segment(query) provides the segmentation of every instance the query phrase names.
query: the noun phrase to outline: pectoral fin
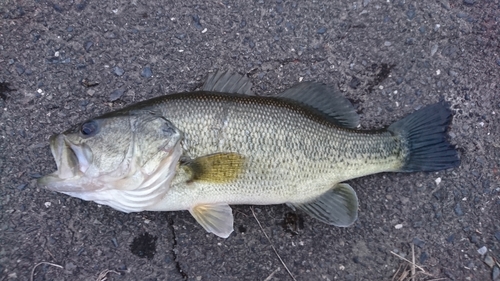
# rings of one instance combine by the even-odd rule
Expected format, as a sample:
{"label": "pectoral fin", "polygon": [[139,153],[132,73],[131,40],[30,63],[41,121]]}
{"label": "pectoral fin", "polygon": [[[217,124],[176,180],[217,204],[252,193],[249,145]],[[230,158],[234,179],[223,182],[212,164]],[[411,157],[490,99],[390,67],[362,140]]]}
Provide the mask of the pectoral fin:
{"label": "pectoral fin", "polygon": [[188,161],[181,166],[190,176],[190,181],[201,181],[217,183],[224,183],[229,182],[237,178],[243,170],[244,158],[242,155],[235,153],[219,153],[200,157]]}
{"label": "pectoral fin", "polygon": [[192,215],[201,226],[208,232],[213,233],[218,236],[223,238],[227,238],[233,231],[233,218],[232,211],[231,207],[227,204],[206,204],[202,205],[198,205],[194,207],[189,210]]}
{"label": "pectoral fin", "polygon": [[354,223],[357,218],[358,206],[358,200],[355,192],[349,184],[342,183],[337,185],[330,190],[311,202],[298,204],[291,203],[287,204],[303,211],[313,217],[325,223],[341,227],[346,227]]}

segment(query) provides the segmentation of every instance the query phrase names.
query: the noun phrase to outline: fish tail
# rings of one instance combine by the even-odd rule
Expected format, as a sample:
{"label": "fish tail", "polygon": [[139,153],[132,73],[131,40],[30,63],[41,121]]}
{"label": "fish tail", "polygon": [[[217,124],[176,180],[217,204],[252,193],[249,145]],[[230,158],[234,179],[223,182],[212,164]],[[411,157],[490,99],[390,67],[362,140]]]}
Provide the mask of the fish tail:
{"label": "fish tail", "polygon": [[388,130],[401,138],[405,152],[404,162],[402,167],[399,171],[405,172],[428,171],[436,171],[450,168],[458,166],[460,163],[455,147],[448,142],[446,133],[452,119],[452,114],[448,103],[444,102],[440,102],[421,109],[389,126]]}

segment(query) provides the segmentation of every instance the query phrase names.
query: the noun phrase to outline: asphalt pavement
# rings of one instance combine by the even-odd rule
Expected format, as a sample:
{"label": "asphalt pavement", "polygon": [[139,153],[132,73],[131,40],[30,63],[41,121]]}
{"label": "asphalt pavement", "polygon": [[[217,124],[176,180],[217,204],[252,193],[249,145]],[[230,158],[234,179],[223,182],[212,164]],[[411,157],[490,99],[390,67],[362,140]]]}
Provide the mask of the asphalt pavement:
{"label": "asphalt pavement", "polygon": [[[408,280],[413,273],[420,280],[500,280],[500,85],[500,4],[499,0],[345,1],[186,1],[94,0],[54,1],[0,0],[0,280],[157,280]],[[258,95],[275,95],[300,81],[315,81],[336,85],[352,101],[360,115],[362,129],[382,128],[423,106],[443,100],[450,102],[454,117],[449,133],[451,142],[457,147],[461,160],[461,167],[433,173],[384,173],[353,180],[348,183],[357,191],[360,202],[359,220],[350,228],[338,228],[323,224],[285,206],[234,206],[235,232],[226,240],[205,232],[187,212],[149,212],[126,214],[95,203],[44,190],[36,186],[36,179],[56,169],[48,144],[48,137],[86,119],[159,95],[196,90],[208,73],[221,69],[249,76]]]}

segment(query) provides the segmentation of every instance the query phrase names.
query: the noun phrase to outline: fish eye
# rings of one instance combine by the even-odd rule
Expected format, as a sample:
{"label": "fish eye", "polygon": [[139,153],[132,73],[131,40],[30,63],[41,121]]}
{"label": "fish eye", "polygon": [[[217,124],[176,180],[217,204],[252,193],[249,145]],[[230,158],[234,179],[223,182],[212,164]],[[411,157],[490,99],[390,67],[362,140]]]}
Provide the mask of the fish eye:
{"label": "fish eye", "polygon": [[94,136],[97,133],[99,128],[98,124],[95,120],[91,120],[86,122],[81,125],[80,132],[83,136],[88,137]]}

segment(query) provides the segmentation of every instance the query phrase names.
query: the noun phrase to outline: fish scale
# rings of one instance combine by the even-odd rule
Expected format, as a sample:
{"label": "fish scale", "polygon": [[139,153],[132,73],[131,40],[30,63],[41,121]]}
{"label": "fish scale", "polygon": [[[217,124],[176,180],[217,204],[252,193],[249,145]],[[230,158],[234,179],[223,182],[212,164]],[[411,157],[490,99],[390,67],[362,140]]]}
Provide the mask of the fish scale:
{"label": "fish scale", "polygon": [[[275,204],[289,201],[300,202],[308,201],[327,190],[339,182],[377,172],[397,170],[402,164],[403,159],[400,155],[400,142],[387,131],[374,132],[370,135],[361,131],[342,128],[325,121],[322,117],[299,106],[280,99],[267,99],[262,101],[260,97],[228,95],[206,92],[196,92],[165,97],[155,102],[155,109],[161,111],[163,115],[183,131],[188,142],[186,153],[191,158],[226,152],[237,152],[245,157],[245,171],[235,180],[215,188],[211,183],[191,183],[172,187],[172,193],[177,190],[188,189],[190,184],[201,190],[198,199],[194,196],[166,204],[166,208],[179,209],[186,208],[194,202],[226,202],[230,204]],[[223,130],[219,129],[224,120],[229,120]],[[256,146],[252,140],[259,140]],[[221,193],[216,195],[214,188]],[[223,140],[223,146],[217,145]]]}

